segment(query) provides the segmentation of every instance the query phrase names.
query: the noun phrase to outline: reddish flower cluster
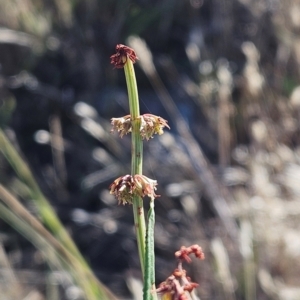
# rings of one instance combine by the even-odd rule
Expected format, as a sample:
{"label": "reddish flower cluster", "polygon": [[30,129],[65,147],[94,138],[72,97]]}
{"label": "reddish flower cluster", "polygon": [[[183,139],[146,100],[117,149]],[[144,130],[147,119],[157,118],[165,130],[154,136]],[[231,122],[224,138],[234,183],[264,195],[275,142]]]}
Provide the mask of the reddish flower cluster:
{"label": "reddish flower cluster", "polygon": [[166,281],[162,282],[158,287],[157,292],[163,294],[163,299],[174,300],[188,300],[190,299],[185,292],[191,293],[198,285],[197,283],[191,282],[191,278],[186,275],[186,270],[182,268],[182,262],[184,261],[191,262],[189,255],[193,254],[200,259],[204,259],[204,254],[201,247],[197,245],[193,245],[189,247],[182,246],[179,251],[175,252],[175,258],[179,259],[178,268],[173,271],[172,275],[168,277]]}
{"label": "reddish flower cluster", "polygon": [[203,260],[205,257],[204,252],[203,254],[202,248],[198,245],[196,244],[189,247],[182,246],[179,251],[175,252],[175,257],[183,261],[184,260],[189,263],[191,262],[191,258],[189,256],[190,254],[194,254],[195,256],[201,260]]}
{"label": "reddish flower cluster", "polygon": [[118,178],[110,185],[109,190],[110,188],[110,193],[115,195],[119,202],[119,204],[132,204],[133,197],[136,196],[142,197],[147,196],[153,199],[159,196],[155,194],[157,182],[156,180],[153,180],[143,175],[137,174],[133,176],[129,175],[122,176]]}
{"label": "reddish flower cluster", "polygon": [[112,63],[115,67],[116,68],[123,68],[126,63],[128,58],[134,63],[138,58],[134,50],[131,48],[127,46],[121,44],[117,44],[116,47],[116,54],[115,54],[110,57],[111,61],[111,65]]}
{"label": "reddish flower cluster", "polygon": [[161,283],[156,291],[160,293],[164,294],[164,298],[175,300],[188,300],[191,298],[188,298],[185,292],[192,292],[192,290],[198,286],[198,284],[193,282],[188,281],[188,277],[185,278],[186,283],[183,286],[180,282],[180,279],[182,279],[182,276],[181,278],[174,276],[176,275],[172,275],[167,278],[167,280]]}

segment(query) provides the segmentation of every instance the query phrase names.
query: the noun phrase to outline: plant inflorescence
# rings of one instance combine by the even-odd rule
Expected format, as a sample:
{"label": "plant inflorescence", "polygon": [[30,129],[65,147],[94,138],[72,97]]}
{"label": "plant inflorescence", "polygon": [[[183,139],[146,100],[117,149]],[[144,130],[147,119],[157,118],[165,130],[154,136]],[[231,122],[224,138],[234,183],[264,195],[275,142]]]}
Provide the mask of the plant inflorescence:
{"label": "plant inflorescence", "polygon": [[[132,135],[132,156],[131,175],[127,174],[119,177],[110,185],[110,193],[114,195],[117,199],[119,204],[132,204],[142,273],[144,277],[144,300],[153,300],[157,299],[157,293],[161,294],[163,299],[178,300],[193,299],[187,294],[191,293],[198,284],[193,282],[186,276],[186,272],[182,267],[182,261],[191,262],[189,255],[193,254],[200,259],[204,259],[204,255],[201,248],[197,244],[186,248],[183,245],[180,250],[175,253],[175,256],[178,260],[178,266],[167,280],[160,284],[158,289],[155,288],[154,239],[154,226],[155,222],[154,199],[160,196],[155,193],[157,184],[156,180],[146,177],[142,172],[143,150],[143,140],[149,141],[155,134],[162,135],[165,127],[170,128],[166,120],[158,116],[150,114],[140,115],[138,91],[137,87],[135,74],[133,65],[138,58],[134,50],[126,45],[118,44],[116,47],[116,53],[111,56],[111,62],[115,68],[124,68],[128,92],[130,114],[119,118],[111,118],[112,131],[117,131],[121,137],[129,133]],[[150,199],[150,205],[147,218],[147,226],[145,221],[143,199],[147,195]]]}

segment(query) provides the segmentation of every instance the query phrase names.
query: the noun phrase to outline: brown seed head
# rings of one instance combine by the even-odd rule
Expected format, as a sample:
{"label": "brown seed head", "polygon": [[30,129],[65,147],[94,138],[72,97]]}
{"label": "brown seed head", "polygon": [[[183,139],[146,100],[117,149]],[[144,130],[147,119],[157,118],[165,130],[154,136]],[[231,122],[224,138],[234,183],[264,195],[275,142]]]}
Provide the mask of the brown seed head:
{"label": "brown seed head", "polygon": [[112,63],[115,67],[116,68],[123,68],[126,63],[128,58],[134,63],[138,58],[134,50],[131,48],[122,44],[117,44],[116,47],[116,53],[114,54],[110,57],[111,61],[111,65]]}
{"label": "brown seed head", "polygon": [[132,204],[133,197],[136,196],[143,197],[147,196],[153,199],[160,196],[155,194],[157,182],[156,180],[153,180],[143,175],[137,174],[133,176],[129,175],[125,175],[118,178],[109,186],[110,194],[113,194],[118,200],[119,204]]}

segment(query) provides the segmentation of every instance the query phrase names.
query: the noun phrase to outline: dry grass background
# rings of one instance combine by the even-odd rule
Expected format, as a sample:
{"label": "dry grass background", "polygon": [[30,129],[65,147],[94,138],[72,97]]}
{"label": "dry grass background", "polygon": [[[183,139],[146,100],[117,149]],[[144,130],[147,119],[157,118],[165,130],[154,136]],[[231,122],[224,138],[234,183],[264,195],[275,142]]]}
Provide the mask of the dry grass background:
{"label": "dry grass background", "polygon": [[[142,108],[145,112],[159,114],[170,121],[171,131],[150,141],[145,147],[145,174],[158,180],[161,197],[157,201],[156,251],[157,277],[158,283],[167,277],[174,266],[173,254],[181,245],[200,244],[206,254],[206,260],[189,267],[193,280],[201,283],[198,292],[201,299],[257,299],[300,300],[300,85],[300,1],[253,0],[125,1],[82,1],[0,0],[0,58],[1,66],[0,89],[0,122],[15,147],[28,162],[39,184],[99,278],[122,299],[133,299],[130,287],[140,277],[130,208],[117,206],[115,200],[108,194],[107,187],[114,178],[130,169],[130,140],[109,133],[109,119],[126,114],[126,94],[123,75],[108,64],[116,43],[133,43],[141,61],[136,67]],[[39,250],[33,247],[15,231],[1,221],[0,270],[0,299],[52,299],[83,299],[79,288],[70,282],[67,275],[54,267],[49,268]],[[0,156],[0,180],[31,212],[37,213],[28,196],[28,189],[13,171],[4,157]]]}

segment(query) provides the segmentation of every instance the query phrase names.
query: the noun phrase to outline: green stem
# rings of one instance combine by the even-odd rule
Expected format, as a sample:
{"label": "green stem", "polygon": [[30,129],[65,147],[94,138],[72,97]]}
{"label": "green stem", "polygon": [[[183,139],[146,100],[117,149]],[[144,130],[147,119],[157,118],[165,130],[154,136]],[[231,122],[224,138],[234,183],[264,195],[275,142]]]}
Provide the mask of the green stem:
{"label": "green stem", "polygon": [[[131,175],[135,175],[137,174],[142,175],[143,149],[143,144],[142,139],[140,133],[140,118],[139,120],[140,113],[138,93],[136,79],[133,65],[132,60],[128,59],[124,67],[127,86],[128,92],[130,112],[132,121],[132,158]],[[145,266],[145,241],[146,229],[143,202],[141,197],[133,197],[133,207],[134,221],[136,229],[137,242],[142,272],[144,276]]]}
{"label": "green stem", "polygon": [[146,253],[145,268],[144,285],[143,296],[143,300],[157,300],[157,295],[155,292],[155,264],[154,241],[154,233],[155,219],[154,202],[154,198],[150,200],[150,205],[148,213],[147,231],[146,242]]}

